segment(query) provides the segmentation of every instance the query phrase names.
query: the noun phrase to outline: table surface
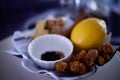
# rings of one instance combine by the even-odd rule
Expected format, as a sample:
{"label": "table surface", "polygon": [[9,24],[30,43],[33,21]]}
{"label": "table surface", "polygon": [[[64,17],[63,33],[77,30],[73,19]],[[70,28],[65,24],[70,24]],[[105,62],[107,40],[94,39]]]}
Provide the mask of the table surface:
{"label": "table surface", "polygon": [[[12,55],[5,53],[4,51],[9,49],[13,49],[14,47],[11,42],[11,37],[9,37],[5,39],[0,42],[0,64],[1,62],[0,67],[0,80],[54,80],[50,78],[49,78],[46,76],[40,74],[32,73],[24,69],[21,65],[21,59]],[[119,77],[120,71],[120,60],[118,60],[117,55],[118,53],[119,55],[118,51],[115,56],[112,58],[110,62],[109,62],[105,65],[98,68],[97,72],[93,75],[89,77],[86,79],[81,79],[84,80],[120,80],[120,75]]]}

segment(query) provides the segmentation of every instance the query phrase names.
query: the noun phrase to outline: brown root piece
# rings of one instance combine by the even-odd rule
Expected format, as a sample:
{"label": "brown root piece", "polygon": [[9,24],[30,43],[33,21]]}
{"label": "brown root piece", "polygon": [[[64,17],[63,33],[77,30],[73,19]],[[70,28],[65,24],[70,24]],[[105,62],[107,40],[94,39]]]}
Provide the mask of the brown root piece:
{"label": "brown root piece", "polygon": [[99,57],[97,58],[96,63],[96,64],[101,66],[108,62],[109,61],[110,61],[114,54],[114,52],[112,46],[110,44],[107,44],[103,45],[99,47],[98,48]]}
{"label": "brown root piece", "polygon": [[47,20],[45,24],[45,28],[48,29],[49,33],[54,34],[62,34],[64,28],[65,22],[61,17],[58,17],[54,20]]}
{"label": "brown root piece", "polygon": [[79,62],[77,61],[73,61],[69,62],[69,68],[71,73],[74,74],[79,74]]}
{"label": "brown root piece", "polygon": [[57,62],[56,65],[56,70],[57,72],[61,72],[62,73],[67,72],[68,66],[67,62],[59,61],[61,62]]}
{"label": "brown root piece", "polygon": [[105,60],[102,56],[98,56],[97,62],[96,60],[97,65],[101,66],[105,64]]}
{"label": "brown root piece", "polygon": [[95,64],[95,60],[97,59],[98,55],[98,51],[96,49],[92,49],[91,51],[90,49],[83,59],[84,62],[83,62],[86,66],[90,68],[94,66]]}
{"label": "brown root piece", "polygon": [[84,50],[81,51],[73,55],[71,60],[75,61],[79,61],[88,53]]}
{"label": "brown root piece", "polygon": [[83,74],[87,73],[87,69],[85,65],[84,64],[77,61],[71,61],[69,64],[69,68],[71,73],[75,75],[82,74]]}

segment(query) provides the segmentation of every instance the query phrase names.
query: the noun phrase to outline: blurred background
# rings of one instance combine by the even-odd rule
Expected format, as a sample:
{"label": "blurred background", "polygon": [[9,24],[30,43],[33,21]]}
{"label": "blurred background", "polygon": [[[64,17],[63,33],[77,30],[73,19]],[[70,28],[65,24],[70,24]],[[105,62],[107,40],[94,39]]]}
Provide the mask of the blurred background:
{"label": "blurred background", "polygon": [[45,16],[45,15],[49,15],[49,12],[55,12],[57,16],[58,15],[68,15],[75,21],[80,12],[84,10],[84,17],[90,17],[92,16],[104,19],[107,23],[108,31],[113,33],[112,38],[112,39],[111,43],[113,44],[120,45],[120,9],[120,0],[0,0],[0,40],[2,40],[7,37],[11,35],[17,30],[24,31],[22,30],[27,30],[34,27],[34,25],[25,27],[26,22],[31,19],[38,15]]}

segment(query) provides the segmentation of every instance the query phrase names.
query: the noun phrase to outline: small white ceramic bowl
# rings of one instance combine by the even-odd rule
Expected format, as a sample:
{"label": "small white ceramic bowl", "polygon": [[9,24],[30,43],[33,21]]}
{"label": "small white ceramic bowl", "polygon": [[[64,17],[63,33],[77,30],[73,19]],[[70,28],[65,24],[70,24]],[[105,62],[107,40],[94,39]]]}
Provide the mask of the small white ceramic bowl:
{"label": "small white ceramic bowl", "polygon": [[[28,51],[29,55],[34,62],[38,65],[44,68],[49,69],[54,69],[55,67],[56,62],[68,59],[71,55],[73,51],[73,45],[71,41],[67,38],[61,35],[55,34],[48,34],[41,36],[35,39],[30,43],[28,47]],[[48,51],[58,51],[63,52],[64,56],[64,57],[58,60],[53,61],[49,61],[41,60],[41,55],[46,52]]]}

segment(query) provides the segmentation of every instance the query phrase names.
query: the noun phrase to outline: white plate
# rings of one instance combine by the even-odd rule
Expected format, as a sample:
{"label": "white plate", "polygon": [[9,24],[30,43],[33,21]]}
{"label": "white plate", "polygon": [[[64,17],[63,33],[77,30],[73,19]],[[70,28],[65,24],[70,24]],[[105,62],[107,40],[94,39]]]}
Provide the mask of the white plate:
{"label": "white plate", "polygon": [[[120,78],[119,73],[120,75],[120,61],[119,63],[120,58],[118,58],[116,57],[120,54],[118,51],[115,56],[110,60],[112,61],[110,61],[106,64],[105,65],[98,68],[97,72],[93,75],[89,77],[88,76],[88,80],[119,80]],[[11,42],[11,37],[9,37],[5,39],[0,42],[0,53],[2,50],[2,52],[6,50],[10,50],[15,48],[14,47],[12,43]],[[26,31],[23,31],[22,34],[27,35],[32,32],[34,31],[28,31],[30,30]]]}

